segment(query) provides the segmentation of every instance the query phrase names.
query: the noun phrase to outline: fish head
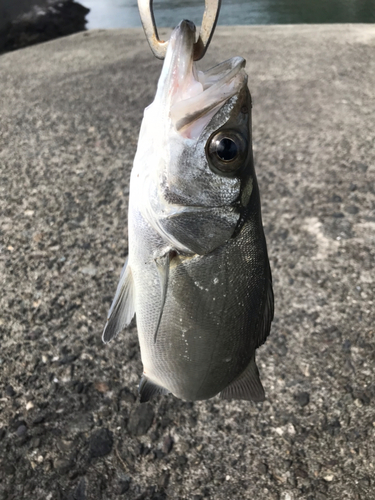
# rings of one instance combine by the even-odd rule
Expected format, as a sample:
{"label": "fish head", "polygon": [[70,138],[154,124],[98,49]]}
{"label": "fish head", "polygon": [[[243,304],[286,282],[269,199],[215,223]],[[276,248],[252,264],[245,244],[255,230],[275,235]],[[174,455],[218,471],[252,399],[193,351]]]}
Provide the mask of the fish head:
{"label": "fish head", "polygon": [[[133,182],[144,216],[159,233],[177,249],[197,253],[207,253],[230,237],[234,230],[240,217],[239,206],[242,202],[244,186],[249,186],[249,178],[253,176],[251,137],[251,99],[247,84],[247,76],[244,70],[245,60],[240,57],[234,57],[206,71],[199,71],[193,59],[195,36],[195,26],[188,21],[182,21],[172,33],[154,101],[145,111],[132,176]],[[186,232],[187,221],[193,223],[195,214],[200,221],[188,242],[180,233]],[[203,243],[197,245],[193,243],[198,237]]]}

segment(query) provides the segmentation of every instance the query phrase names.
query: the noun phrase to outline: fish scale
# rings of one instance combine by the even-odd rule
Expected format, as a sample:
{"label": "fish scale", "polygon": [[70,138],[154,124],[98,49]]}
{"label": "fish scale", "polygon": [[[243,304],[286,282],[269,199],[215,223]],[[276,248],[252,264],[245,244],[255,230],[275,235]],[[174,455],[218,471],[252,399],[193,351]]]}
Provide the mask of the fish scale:
{"label": "fish scale", "polygon": [[144,371],[139,388],[142,402],[158,394],[172,393],[179,398],[192,401],[210,398],[218,394],[227,399],[264,400],[264,393],[255,361],[255,350],[267,339],[273,317],[273,300],[272,281],[261,217],[260,198],[253,162],[251,139],[251,101],[243,59],[237,57],[223,63],[205,73],[196,71],[192,62],[194,39],[191,22],[182,21],[172,33],[154,102],[146,109],[131,177],[129,207],[129,253],[103,335],[104,341],[109,341],[130,322],[131,317],[136,313],[139,340]]}

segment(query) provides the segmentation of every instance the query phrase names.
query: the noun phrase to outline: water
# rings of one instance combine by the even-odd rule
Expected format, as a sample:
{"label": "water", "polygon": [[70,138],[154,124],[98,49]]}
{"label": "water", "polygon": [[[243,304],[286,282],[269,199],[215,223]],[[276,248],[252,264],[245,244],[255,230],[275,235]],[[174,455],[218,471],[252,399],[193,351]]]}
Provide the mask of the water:
{"label": "water", "polygon": [[[375,23],[375,0],[223,0],[218,24],[226,25],[269,24],[329,23]],[[88,19],[88,28],[118,28],[141,27],[136,0],[78,0],[82,4],[91,9]],[[188,19],[200,26],[204,8],[204,0],[154,0],[154,7],[155,17],[158,26],[173,27],[182,19]]]}

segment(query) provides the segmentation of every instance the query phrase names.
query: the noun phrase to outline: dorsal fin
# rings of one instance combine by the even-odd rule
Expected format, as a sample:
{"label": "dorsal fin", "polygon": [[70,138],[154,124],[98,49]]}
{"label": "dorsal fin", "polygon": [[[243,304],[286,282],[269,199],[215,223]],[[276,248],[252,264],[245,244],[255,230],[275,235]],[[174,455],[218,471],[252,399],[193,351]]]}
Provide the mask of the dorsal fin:
{"label": "dorsal fin", "polygon": [[162,387],[152,382],[143,374],[138,388],[138,391],[140,395],[140,401],[141,403],[149,401],[153,396],[158,395],[164,395],[169,394],[169,391]]}
{"label": "dorsal fin", "polygon": [[135,313],[135,308],[134,285],[130,266],[128,264],[128,258],[127,258],[124,265],[114,299],[108,314],[107,322],[103,330],[102,340],[106,343],[113,339],[116,335],[130,323]]}
{"label": "dorsal fin", "polygon": [[247,400],[257,402],[264,401],[265,397],[264,390],[259,377],[259,372],[255,360],[255,354],[254,354],[249,364],[242,374],[232,382],[219,394],[222,399],[232,400],[230,399]]}

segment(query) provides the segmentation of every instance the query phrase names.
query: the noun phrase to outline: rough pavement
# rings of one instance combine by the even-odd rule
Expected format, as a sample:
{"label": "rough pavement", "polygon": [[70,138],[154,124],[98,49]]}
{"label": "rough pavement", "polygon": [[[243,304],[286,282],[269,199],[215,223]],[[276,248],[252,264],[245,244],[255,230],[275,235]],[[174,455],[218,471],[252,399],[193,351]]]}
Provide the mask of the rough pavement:
{"label": "rough pavement", "polygon": [[276,312],[270,338],[259,351],[258,362],[268,399],[263,403],[208,401],[188,404],[167,396],[141,406],[136,400],[141,364],[135,326],[107,345],[101,343],[101,333],[127,250],[127,222],[128,181],[143,109],[152,99],[161,64],[153,58],[141,30],[93,31],[0,56],[0,274],[1,280],[0,499],[151,499],[366,500],[375,498],[374,464],[375,450],[374,314],[375,268],[375,25],[326,25],[318,26],[219,28],[202,66],[207,67],[236,54],[246,57],[253,102],[254,149],[274,284]]}

